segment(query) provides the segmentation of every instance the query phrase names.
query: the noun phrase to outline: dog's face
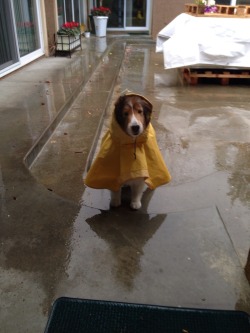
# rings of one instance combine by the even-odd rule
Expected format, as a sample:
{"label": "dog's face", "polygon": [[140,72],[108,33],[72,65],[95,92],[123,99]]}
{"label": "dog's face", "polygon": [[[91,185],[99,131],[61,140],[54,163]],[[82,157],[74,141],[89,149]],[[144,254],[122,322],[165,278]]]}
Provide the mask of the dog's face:
{"label": "dog's face", "polygon": [[135,95],[126,95],[120,97],[115,104],[115,117],[117,122],[124,131],[129,135],[133,137],[137,137],[143,132],[148,125],[150,121],[152,110],[152,105],[145,99],[139,96]]}

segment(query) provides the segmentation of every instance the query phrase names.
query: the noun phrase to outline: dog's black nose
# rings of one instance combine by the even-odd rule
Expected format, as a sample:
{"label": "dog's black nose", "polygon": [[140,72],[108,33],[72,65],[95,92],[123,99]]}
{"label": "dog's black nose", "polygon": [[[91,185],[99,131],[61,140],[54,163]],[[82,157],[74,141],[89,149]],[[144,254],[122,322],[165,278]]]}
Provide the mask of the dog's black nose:
{"label": "dog's black nose", "polygon": [[139,133],[139,129],[140,129],[139,125],[135,125],[131,126],[131,128],[134,135],[135,133],[135,135]]}

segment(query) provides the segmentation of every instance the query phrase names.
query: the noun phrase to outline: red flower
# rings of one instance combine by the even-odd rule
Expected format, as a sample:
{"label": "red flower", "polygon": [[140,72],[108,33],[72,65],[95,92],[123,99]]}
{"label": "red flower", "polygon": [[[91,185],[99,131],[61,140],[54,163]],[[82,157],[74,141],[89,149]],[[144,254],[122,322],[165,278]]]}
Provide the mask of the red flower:
{"label": "red flower", "polygon": [[101,6],[102,7],[93,7],[92,11],[91,9],[91,14],[94,16],[109,16],[111,14],[111,10],[109,8]]}
{"label": "red flower", "polygon": [[77,22],[76,22],[72,21],[74,22],[67,22],[62,25],[63,28],[69,28],[70,29],[79,27],[79,23]]}
{"label": "red flower", "polygon": [[60,35],[76,35],[80,33],[80,24],[77,22],[71,21],[73,22],[65,22],[62,26],[57,33]]}

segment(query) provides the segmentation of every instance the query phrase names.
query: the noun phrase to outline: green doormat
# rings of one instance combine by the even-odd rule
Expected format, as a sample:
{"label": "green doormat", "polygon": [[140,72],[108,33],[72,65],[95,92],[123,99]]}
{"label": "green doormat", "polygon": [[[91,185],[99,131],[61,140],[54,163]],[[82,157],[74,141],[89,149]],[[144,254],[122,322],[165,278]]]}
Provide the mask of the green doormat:
{"label": "green doormat", "polygon": [[194,309],[178,308],[159,306],[127,303],[104,301],[77,299],[63,297],[56,300],[53,306],[46,328],[45,333],[129,333],[250,333],[250,325],[249,316],[246,312],[236,311]]}

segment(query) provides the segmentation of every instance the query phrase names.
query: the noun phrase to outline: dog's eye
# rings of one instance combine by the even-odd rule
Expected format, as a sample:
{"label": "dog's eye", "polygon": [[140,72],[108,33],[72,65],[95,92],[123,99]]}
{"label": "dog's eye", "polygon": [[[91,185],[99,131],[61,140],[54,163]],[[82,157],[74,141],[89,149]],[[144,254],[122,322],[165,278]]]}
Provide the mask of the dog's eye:
{"label": "dog's eye", "polygon": [[126,112],[126,110],[123,114],[124,117],[128,117],[129,116],[129,112]]}
{"label": "dog's eye", "polygon": [[143,111],[140,109],[136,111],[139,113],[140,115]]}

